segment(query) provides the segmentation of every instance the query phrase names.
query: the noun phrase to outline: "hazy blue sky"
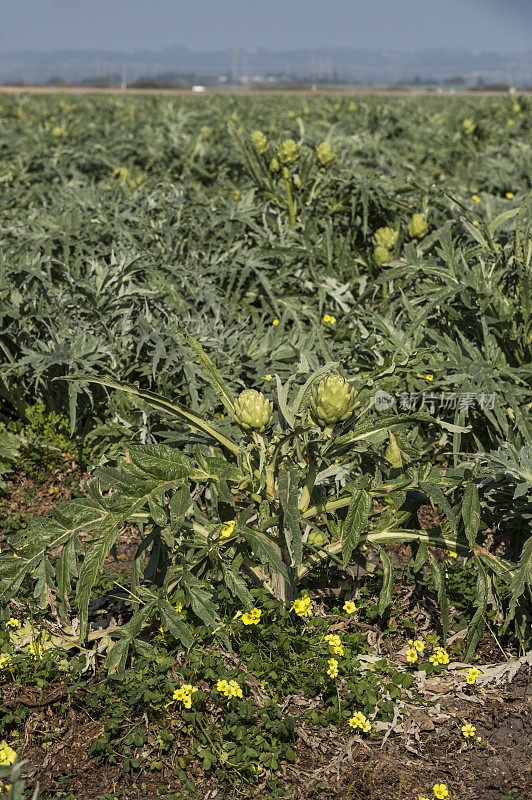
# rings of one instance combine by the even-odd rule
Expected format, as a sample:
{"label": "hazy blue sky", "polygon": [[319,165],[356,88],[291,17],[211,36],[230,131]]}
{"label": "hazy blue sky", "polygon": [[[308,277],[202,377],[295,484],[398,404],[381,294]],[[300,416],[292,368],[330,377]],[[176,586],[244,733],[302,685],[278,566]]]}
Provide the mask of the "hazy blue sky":
{"label": "hazy blue sky", "polygon": [[0,0],[0,48],[5,51],[18,49],[95,48],[126,50],[139,48],[156,49],[174,44],[183,44],[194,50],[222,49],[236,45],[277,49],[330,46],[346,46],[408,50],[447,46],[463,48],[476,52],[488,50],[515,51],[529,50],[532,37],[532,0],[191,0],[187,3],[180,0]]}

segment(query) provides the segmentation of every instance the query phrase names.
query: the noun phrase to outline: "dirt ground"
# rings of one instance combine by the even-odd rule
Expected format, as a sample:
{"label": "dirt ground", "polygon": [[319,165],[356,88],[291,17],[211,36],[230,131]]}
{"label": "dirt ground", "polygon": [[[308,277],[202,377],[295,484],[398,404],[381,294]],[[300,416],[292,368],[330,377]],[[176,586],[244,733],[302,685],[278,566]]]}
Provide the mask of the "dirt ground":
{"label": "dirt ground", "polygon": [[[286,788],[286,797],[301,800],[333,798],[340,800],[390,800],[431,797],[434,783],[446,783],[451,800],[500,800],[507,794],[520,793],[520,800],[529,800],[532,783],[532,670],[527,667],[520,670],[511,682],[475,696],[475,700],[450,694],[439,700],[436,715],[421,707],[412,710],[400,733],[392,733],[386,741],[363,740],[344,731],[337,733],[301,721],[297,726],[296,763],[282,766],[276,776]],[[124,798],[148,797],[162,791],[178,791],[181,784],[174,774],[170,755],[163,762],[163,771],[152,773],[147,766],[126,776],[120,765],[101,763],[89,757],[90,744],[103,733],[103,721],[93,718],[94,710],[87,710],[79,693],[67,695],[65,685],[52,689],[41,699],[38,690],[30,690],[11,684],[3,687],[3,703],[12,710],[22,703],[30,708],[25,729],[25,743],[21,755],[32,765],[31,782],[39,781],[43,798],[51,798],[57,790],[67,788],[81,800],[93,799],[111,791]],[[190,771],[201,796],[223,798],[231,796],[199,768]],[[482,742],[468,745],[461,735],[460,729],[465,720],[475,725]],[[266,781],[241,797],[258,798],[267,796]],[[148,743],[136,753],[149,764],[150,734],[148,729]],[[34,743],[44,736],[55,741],[45,749]],[[59,712],[58,700],[69,705],[64,713]]]}
{"label": "dirt ground", "polygon": [[[434,783],[445,783],[449,790],[449,800],[500,800],[513,792],[516,800],[532,800],[532,656],[471,694],[463,694],[463,678],[421,679],[421,693],[427,701],[409,703],[406,721],[384,728],[384,736],[374,741],[350,735],[348,727],[338,732],[315,726],[303,719],[305,701],[291,703],[285,711],[297,718],[296,763],[282,765],[276,777],[286,787],[286,797],[295,800],[399,800],[417,800],[418,796],[431,797]],[[20,756],[31,764],[30,784],[40,783],[42,800],[53,798],[58,790],[69,790],[80,800],[94,799],[108,792],[133,800],[179,790],[180,782],[174,773],[170,755],[159,772],[150,772],[150,729],[147,743],[135,754],[147,766],[125,775],[120,764],[113,765],[88,757],[91,744],[102,735],[104,722],[84,701],[84,692],[69,693],[66,685],[51,686],[42,692],[12,683],[2,686],[2,705],[14,710],[24,705],[30,710],[25,725],[25,742]],[[71,492],[59,470],[40,485],[21,475],[13,475],[2,498],[2,513],[9,518],[16,514],[45,514],[58,499],[67,498]],[[199,766],[190,773],[201,797],[226,798],[235,796],[207,777]],[[125,531],[118,548],[118,562],[108,559],[108,570],[124,569],[137,546],[135,530]],[[482,742],[466,743],[459,730],[466,721],[475,725]],[[239,795],[243,798],[269,797],[265,781]],[[436,521],[428,509],[419,516],[427,528]],[[78,488],[83,489],[87,478],[78,472]],[[487,648],[484,661],[497,657]],[[44,749],[38,742],[53,742]]]}

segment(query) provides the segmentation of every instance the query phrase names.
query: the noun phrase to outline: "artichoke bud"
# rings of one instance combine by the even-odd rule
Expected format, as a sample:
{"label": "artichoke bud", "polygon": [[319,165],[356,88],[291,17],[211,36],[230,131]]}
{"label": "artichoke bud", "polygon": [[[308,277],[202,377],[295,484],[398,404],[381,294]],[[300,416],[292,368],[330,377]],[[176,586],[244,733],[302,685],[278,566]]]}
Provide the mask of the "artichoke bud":
{"label": "artichoke bud", "polygon": [[312,388],[310,407],[311,419],[322,428],[330,427],[339,422],[347,419],[353,413],[355,406],[355,393],[344,378],[336,373],[325,378]]}
{"label": "artichoke bud", "polygon": [[257,150],[260,154],[264,154],[268,148],[268,144],[265,134],[259,130],[256,130],[251,134],[251,138],[254,145]]}
{"label": "artichoke bud", "polygon": [[420,213],[415,213],[412,217],[407,227],[408,233],[411,239],[421,239],[427,234],[428,230],[428,225],[426,221],[424,216]]}
{"label": "artichoke bud", "polygon": [[236,422],[245,430],[251,430],[262,433],[270,426],[272,421],[273,405],[272,401],[268,400],[262,393],[252,389],[246,389],[240,393],[235,402],[234,408]]}
{"label": "artichoke bud", "polygon": [[277,148],[277,157],[279,161],[283,166],[287,166],[291,165],[297,161],[299,157],[299,149],[296,143],[291,139],[286,139]]}
{"label": "artichoke bud", "polygon": [[278,173],[280,169],[280,165],[278,160],[275,156],[271,159],[270,166],[270,171],[274,173]]}
{"label": "artichoke bud", "polygon": [[380,227],[375,233],[373,239],[376,246],[392,250],[396,244],[399,234],[399,232],[389,227]]}
{"label": "artichoke bud", "polygon": [[325,168],[329,167],[336,159],[336,154],[332,150],[331,146],[328,141],[324,141],[318,145],[316,151],[316,156],[318,163],[320,167]]}
{"label": "artichoke bud", "polygon": [[315,546],[321,546],[325,543],[326,539],[322,534],[317,531],[311,530],[308,535],[307,540],[308,544]]}
{"label": "artichoke bud", "polygon": [[392,260],[392,255],[390,251],[386,248],[382,246],[375,246],[373,255],[376,265],[380,267],[385,263]]}

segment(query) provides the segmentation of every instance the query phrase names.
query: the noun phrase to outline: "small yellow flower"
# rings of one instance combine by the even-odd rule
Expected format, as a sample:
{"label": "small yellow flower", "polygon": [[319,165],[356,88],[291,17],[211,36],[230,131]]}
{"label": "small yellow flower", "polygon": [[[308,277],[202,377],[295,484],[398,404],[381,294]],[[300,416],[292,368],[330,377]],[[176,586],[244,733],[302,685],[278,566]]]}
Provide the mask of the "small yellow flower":
{"label": "small yellow flower", "polygon": [[242,620],[245,625],[251,625],[258,624],[260,620],[261,614],[261,610],[255,607],[249,612],[245,612],[242,616]]}
{"label": "small yellow flower", "polygon": [[64,132],[62,128],[58,126],[57,126],[52,129],[52,134],[55,138],[59,138],[63,136]]}
{"label": "small yellow flower", "polygon": [[268,374],[264,376],[262,376],[262,379],[268,381],[269,383],[272,379],[272,375]]}
{"label": "small yellow flower", "polygon": [[416,649],[412,648],[408,649],[406,654],[407,660],[409,663],[414,664],[418,659],[418,653]]}
{"label": "small yellow flower", "polygon": [[125,167],[117,167],[113,172],[113,177],[125,182],[129,180],[130,174],[129,169]]}
{"label": "small yellow flower", "polygon": [[323,321],[325,324],[329,324],[333,325],[336,323],[336,319],[334,316],[327,314],[326,313],[323,317]]}
{"label": "small yellow flower", "polygon": [[468,723],[463,726],[462,725],[461,731],[464,738],[471,738],[475,736],[476,731],[476,727],[469,723]]}
{"label": "small yellow flower", "polygon": [[338,676],[338,661],[331,657],[328,661],[328,665],[327,674],[333,679]]}
{"label": "small yellow flower", "polygon": [[448,664],[450,659],[448,654],[443,647],[435,647],[433,654],[430,656],[429,661],[435,666]]}
{"label": "small yellow flower", "polygon": [[228,681],[224,679],[225,680],[218,680],[216,687],[219,692],[223,694],[229,699],[235,697],[242,698],[243,694],[242,690],[237,681],[233,680]]}
{"label": "small yellow flower", "polygon": [[173,696],[173,700],[181,702],[186,709],[190,709],[192,705],[192,694],[198,691],[198,688],[189,684],[184,684],[179,688],[174,690]]}
{"label": "small yellow flower", "polygon": [[340,637],[335,634],[329,634],[324,637],[324,639],[329,645],[334,654],[340,655],[344,654],[343,648]]}
{"label": "small yellow flower", "polygon": [[508,199],[513,199],[514,197],[514,193],[510,192],[506,192],[505,197]]}
{"label": "small yellow flower", "polygon": [[0,656],[0,670],[2,670],[11,660],[11,658],[9,654],[3,654],[1,655]]}
{"label": "small yellow flower", "polygon": [[215,418],[219,420],[223,420],[225,417],[224,413],[220,412],[218,412],[215,414]]}
{"label": "small yellow flower", "polygon": [[409,640],[408,644],[412,648],[414,648],[417,652],[421,653],[424,651],[425,645],[423,641],[419,640]]}
{"label": "small yellow flower", "polygon": [[35,641],[29,643],[27,650],[32,658],[41,660],[43,657],[43,649],[40,643]]}
{"label": "small yellow flower", "polygon": [[20,624],[18,620],[14,618],[10,618],[7,622],[7,626],[13,629],[14,629],[18,628]]}
{"label": "small yellow flower", "polygon": [[434,377],[435,376],[431,373],[428,373],[425,377],[426,380],[430,382],[433,381]]}
{"label": "small yellow flower", "polygon": [[16,752],[3,740],[0,744],[0,766],[4,766],[9,765],[14,763],[16,759]]}
{"label": "small yellow flower", "polygon": [[473,221],[473,226],[477,227],[479,226],[479,222],[476,220]]}
{"label": "small yellow flower", "polygon": [[466,682],[470,685],[474,685],[476,682],[477,677],[482,673],[475,667],[470,669],[468,673],[466,678]]}
{"label": "small yellow flower", "polygon": [[434,796],[439,800],[445,800],[448,796],[449,792],[445,784],[435,784],[433,787]]}
{"label": "small yellow flower", "polygon": [[297,599],[294,601],[291,608],[298,616],[303,617],[311,617],[313,612],[310,598],[307,594],[304,598]]}
{"label": "small yellow flower", "polygon": [[179,613],[181,613],[183,609],[183,605],[180,603],[175,606],[175,610]]}
{"label": "small yellow flower", "polygon": [[349,726],[355,729],[360,728],[365,734],[371,730],[371,724],[367,718],[363,713],[359,712],[355,712],[351,718],[349,718],[348,722]]}
{"label": "small yellow flower", "polygon": [[234,529],[236,525],[236,519],[223,523],[222,529],[218,537],[214,537],[222,540],[228,538],[233,534]]}
{"label": "small yellow flower", "polygon": [[274,318],[272,322],[273,327],[274,326],[278,326],[280,321],[279,320],[278,318]]}
{"label": "small yellow flower", "polygon": [[474,203],[479,204],[480,202],[480,197],[476,195],[473,195],[472,198],[471,198]]}
{"label": "small yellow flower", "polygon": [[357,608],[355,602],[350,600],[348,600],[344,602],[343,609],[346,614],[352,614],[356,612]]}

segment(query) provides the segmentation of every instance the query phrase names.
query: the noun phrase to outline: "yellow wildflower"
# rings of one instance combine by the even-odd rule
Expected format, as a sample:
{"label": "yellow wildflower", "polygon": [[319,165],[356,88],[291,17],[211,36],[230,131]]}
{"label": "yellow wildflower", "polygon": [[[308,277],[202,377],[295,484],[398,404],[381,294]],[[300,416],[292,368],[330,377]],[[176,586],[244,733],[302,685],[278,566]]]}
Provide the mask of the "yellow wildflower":
{"label": "yellow wildflower", "polygon": [[449,792],[445,784],[435,784],[433,787],[434,796],[439,800],[445,800],[448,796]]}
{"label": "yellow wildflower", "polygon": [[183,605],[180,603],[175,606],[175,610],[179,613],[181,613],[183,609]]}
{"label": "yellow wildflower", "polygon": [[310,598],[307,594],[304,598],[297,599],[294,601],[291,608],[298,616],[303,617],[311,617],[313,612]]}
{"label": "yellow wildflower", "polygon": [[355,712],[351,718],[348,721],[349,726],[355,729],[360,728],[363,732],[368,733],[371,729],[371,724],[365,715],[361,712]]}
{"label": "yellow wildflower", "polygon": [[470,669],[468,673],[466,678],[466,682],[470,685],[474,685],[476,682],[477,677],[482,673],[475,667]]}
{"label": "yellow wildflower", "polygon": [[8,745],[6,741],[2,741],[0,744],[0,766],[4,766],[9,765],[14,763],[16,759],[16,752]]}
{"label": "yellow wildflower", "polygon": [[478,204],[481,202],[479,196],[475,195],[473,195],[472,198],[471,198],[474,203]]}
{"label": "yellow wildflower", "polygon": [[219,539],[229,538],[232,534],[234,530],[236,523],[236,519],[228,522],[224,523],[220,534]]}
{"label": "yellow wildflower", "polygon": [[346,614],[351,614],[355,613],[357,609],[356,605],[354,601],[349,600],[344,602],[343,609]]}
{"label": "yellow wildflower", "polygon": [[329,634],[324,637],[324,639],[329,645],[334,654],[340,655],[344,654],[343,648],[340,637],[335,634]]}
{"label": "yellow wildflower", "polygon": [[260,620],[261,614],[261,610],[255,607],[249,612],[245,612],[242,616],[242,620],[245,625],[251,625],[258,624]]}
{"label": "yellow wildflower", "polygon": [[11,658],[9,654],[3,654],[1,655],[0,656],[0,670],[2,670],[11,660]]}
{"label": "yellow wildflower", "polygon": [[418,653],[416,649],[412,648],[408,649],[406,654],[407,660],[409,663],[414,664],[418,659]]}
{"label": "yellow wildflower", "polygon": [[228,681],[224,679],[225,680],[218,680],[216,688],[219,692],[223,694],[230,699],[234,697],[242,698],[243,696],[242,690],[237,681],[233,680]]}
{"label": "yellow wildflower", "polygon": [[128,168],[124,167],[117,167],[113,172],[113,177],[117,178],[124,182],[128,181],[130,174]]}
{"label": "yellow wildflower", "polygon": [[461,729],[462,734],[466,739],[474,737],[476,732],[476,727],[469,723],[468,723],[464,725],[463,725]]}
{"label": "yellow wildflower", "polygon": [[330,677],[334,679],[338,676],[338,661],[331,657],[328,661],[328,666],[327,673]]}
{"label": "yellow wildflower", "polygon": [[274,318],[272,322],[273,327],[274,326],[278,326],[280,321],[279,320],[278,318]]}
{"label": "yellow wildflower", "polygon": [[10,618],[7,622],[7,626],[13,629],[18,628],[20,624],[18,620],[14,618]]}
{"label": "yellow wildflower", "polygon": [[186,709],[190,709],[192,704],[192,694],[198,691],[198,687],[187,684],[183,684],[182,686],[174,690],[173,696],[173,700],[181,702]]}
{"label": "yellow wildflower", "polygon": [[506,192],[505,195],[506,198],[509,199],[513,199],[514,197],[514,193],[510,192]]}
{"label": "yellow wildflower", "polygon": [[329,324],[333,325],[336,323],[336,319],[334,316],[327,314],[326,313],[323,317],[323,321],[325,324]]}
{"label": "yellow wildflower", "polygon": [[408,644],[412,648],[414,648],[417,652],[421,653],[424,651],[425,645],[423,641],[419,640],[409,640]]}
{"label": "yellow wildflower", "polygon": [[215,418],[219,420],[223,420],[225,417],[225,416],[222,412],[218,412],[215,414]]}
{"label": "yellow wildflower", "polygon": [[428,373],[425,377],[426,380],[430,382],[433,381],[434,377],[435,376],[431,373]]}
{"label": "yellow wildflower", "polygon": [[262,376],[262,379],[268,381],[269,383],[272,379],[272,375],[268,374],[264,376]]}

